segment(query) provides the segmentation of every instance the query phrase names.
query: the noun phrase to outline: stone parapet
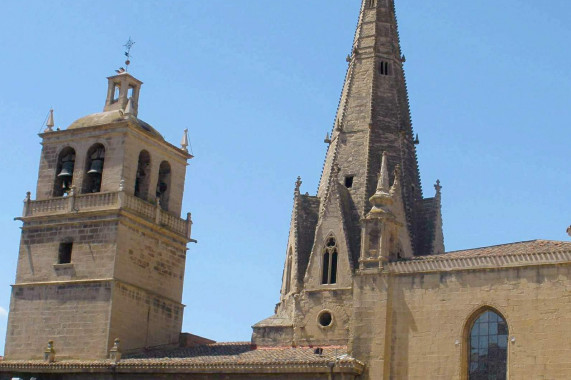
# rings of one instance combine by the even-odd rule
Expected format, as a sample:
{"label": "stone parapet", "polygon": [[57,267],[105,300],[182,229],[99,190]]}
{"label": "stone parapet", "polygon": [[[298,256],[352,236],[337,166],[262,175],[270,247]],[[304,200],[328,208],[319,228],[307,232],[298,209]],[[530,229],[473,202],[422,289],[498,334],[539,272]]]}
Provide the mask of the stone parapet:
{"label": "stone parapet", "polygon": [[31,200],[27,198],[24,202],[24,209],[22,219],[37,217],[59,215],[71,213],[78,213],[90,211],[97,211],[115,209],[124,209],[170,230],[190,240],[191,222],[189,213],[186,220],[178,217],[160,208],[160,205],[151,203],[120,191],[118,192],[109,192],[77,195],[73,195],[42,200]]}

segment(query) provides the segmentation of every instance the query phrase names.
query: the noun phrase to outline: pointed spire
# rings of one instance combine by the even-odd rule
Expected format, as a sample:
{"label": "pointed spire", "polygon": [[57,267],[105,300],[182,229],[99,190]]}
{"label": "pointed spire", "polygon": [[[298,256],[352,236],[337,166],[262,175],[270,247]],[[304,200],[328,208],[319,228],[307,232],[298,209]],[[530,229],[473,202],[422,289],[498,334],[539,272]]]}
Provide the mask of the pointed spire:
{"label": "pointed spire", "polygon": [[330,138],[329,133],[326,133],[326,135],[324,141],[325,143],[329,144],[331,143],[331,139]]}
{"label": "pointed spire", "polygon": [[[383,151],[381,166],[376,192],[369,199],[369,200],[373,206],[370,212],[373,213],[387,213],[388,211],[382,208],[385,207],[383,206],[393,203],[392,192],[389,192],[389,178],[387,166],[387,153]],[[395,181],[397,186],[399,186],[399,183],[395,176]]]}
{"label": "pointed spire", "polygon": [[188,152],[189,141],[188,140],[188,129],[184,129],[183,138],[182,136],[181,145],[181,149],[185,151],[186,152]]}
{"label": "pointed spire", "polygon": [[49,116],[46,125],[46,129],[43,131],[46,132],[52,132],[55,124],[54,125],[53,109],[50,109],[49,114]]}
{"label": "pointed spire", "polygon": [[377,187],[377,193],[388,193],[389,189],[389,178],[387,166],[387,154],[385,150],[382,155],[381,169],[380,172]]}
{"label": "pointed spire", "polygon": [[124,114],[127,115],[133,115],[134,113],[132,101],[132,100],[131,96],[128,100],[126,107],[124,111]]}

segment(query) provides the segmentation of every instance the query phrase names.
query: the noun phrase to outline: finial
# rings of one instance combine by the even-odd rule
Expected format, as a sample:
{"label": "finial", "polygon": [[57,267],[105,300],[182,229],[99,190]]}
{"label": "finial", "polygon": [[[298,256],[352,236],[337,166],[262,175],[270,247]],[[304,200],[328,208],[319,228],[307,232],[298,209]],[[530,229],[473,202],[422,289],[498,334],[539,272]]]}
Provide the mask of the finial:
{"label": "finial", "polygon": [[300,188],[302,183],[301,177],[299,176],[298,176],[296,181],[295,184],[295,193],[299,193],[300,192]]}
{"label": "finial", "polygon": [[331,142],[331,140],[329,136],[329,132],[328,134],[327,132],[324,140],[325,143],[330,144]]}
{"label": "finial", "polygon": [[131,96],[128,100],[126,107],[124,111],[124,114],[127,115],[133,115],[134,113],[132,102],[132,98]]}
{"label": "finial", "polygon": [[130,36],[129,38],[125,45],[123,45],[126,49],[124,53],[127,59],[126,58],[125,64],[126,66],[125,71],[128,71],[128,68],[131,62],[130,63],[131,54],[130,56],[130,51],[135,42],[131,40]]}
{"label": "finial", "polygon": [[566,231],[569,236],[571,236],[571,224],[567,229]]}
{"label": "finial", "polygon": [[43,131],[46,132],[52,132],[53,130],[54,124],[53,109],[50,109],[49,114],[49,116],[46,125],[46,129]]}
{"label": "finial", "polygon": [[348,54],[346,58],[346,62],[349,63],[351,62],[351,55]]}
{"label": "finial", "polygon": [[53,340],[49,340],[46,348],[44,351],[44,360],[49,363],[51,363],[55,361],[55,353],[54,344]]}
{"label": "finial", "polygon": [[188,137],[188,129],[184,129],[183,138],[182,136],[181,145],[181,149],[185,151],[186,152],[188,152],[188,144],[189,146]]}
{"label": "finial", "polygon": [[406,58],[404,54],[401,56],[401,62],[405,63],[406,62]]}
{"label": "finial", "polygon": [[414,142],[415,145],[418,145],[419,143],[419,137],[417,133],[416,136],[413,142]]}
{"label": "finial", "polygon": [[116,363],[117,362],[121,359],[120,340],[121,339],[117,338],[114,340],[114,344],[110,351],[110,359]]}
{"label": "finial", "polygon": [[29,190],[27,193],[26,191],[26,196],[24,202],[30,202],[31,198],[31,193]]}
{"label": "finial", "polygon": [[436,191],[436,193],[438,196],[441,192],[442,186],[439,184],[441,183],[440,180],[437,179],[436,183],[435,183],[434,187]]}

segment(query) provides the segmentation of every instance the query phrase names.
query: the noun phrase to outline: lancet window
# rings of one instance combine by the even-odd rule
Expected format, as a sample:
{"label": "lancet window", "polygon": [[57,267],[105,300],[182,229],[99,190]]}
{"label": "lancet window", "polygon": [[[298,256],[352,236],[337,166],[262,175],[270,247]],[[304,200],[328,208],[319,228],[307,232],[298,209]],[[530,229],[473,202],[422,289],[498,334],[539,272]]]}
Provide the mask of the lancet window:
{"label": "lancet window", "polygon": [[337,248],[336,241],[334,237],[328,237],[323,253],[322,278],[322,284],[335,284],[337,279],[337,269],[338,253]]}

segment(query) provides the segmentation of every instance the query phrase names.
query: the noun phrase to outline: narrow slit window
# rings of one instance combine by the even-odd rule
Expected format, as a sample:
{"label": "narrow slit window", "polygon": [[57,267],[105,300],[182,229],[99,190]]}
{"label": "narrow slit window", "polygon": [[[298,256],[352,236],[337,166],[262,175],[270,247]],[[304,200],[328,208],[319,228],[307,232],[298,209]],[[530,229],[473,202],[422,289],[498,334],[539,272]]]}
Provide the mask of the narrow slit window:
{"label": "narrow slit window", "polygon": [[389,63],[385,61],[381,61],[379,66],[379,70],[381,75],[385,75],[386,76],[390,74],[389,71]]}
{"label": "narrow slit window", "polygon": [[59,244],[58,260],[58,264],[66,264],[71,263],[71,259],[72,253],[73,243],[71,242],[63,242]]}

